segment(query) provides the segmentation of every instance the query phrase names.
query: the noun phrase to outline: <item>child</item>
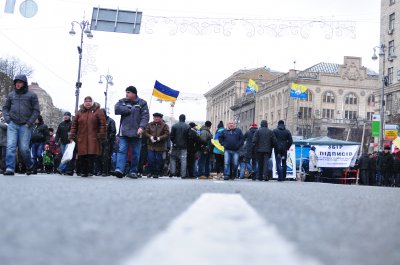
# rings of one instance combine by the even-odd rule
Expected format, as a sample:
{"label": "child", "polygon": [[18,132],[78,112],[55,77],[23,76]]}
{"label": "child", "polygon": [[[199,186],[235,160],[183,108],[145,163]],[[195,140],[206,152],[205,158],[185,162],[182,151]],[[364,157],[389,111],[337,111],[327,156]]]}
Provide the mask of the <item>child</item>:
{"label": "child", "polygon": [[45,144],[43,155],[43,163],[44,169],[47,174],[53,173],[54,171],[54,160],[55,154],[50,150],[50,146],[49,144]]}

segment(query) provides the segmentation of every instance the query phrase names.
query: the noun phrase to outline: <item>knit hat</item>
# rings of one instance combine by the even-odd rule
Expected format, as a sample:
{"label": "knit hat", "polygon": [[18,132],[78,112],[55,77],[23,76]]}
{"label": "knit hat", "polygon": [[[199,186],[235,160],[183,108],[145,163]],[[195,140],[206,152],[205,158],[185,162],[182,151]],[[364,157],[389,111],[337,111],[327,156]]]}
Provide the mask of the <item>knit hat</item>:
{"label": "knit hat", "polygon": [[132,86],[130,86],[126,88],[126,91],[128,91],[132,93],[137,94],[137,90],[136,87]]}
{"label": "knit hat", "polygon": [[224,126],[223,121],[220,121],[217,126],[217,128],[224,128]]}
{"label": "knit hat", "polygon": [[249,126],[253,127],[257,127],[257,124],[255,123],[253,123]]}
{"label": "knit hat", "polygon": [[71,113],[67,111],[67,112],[64,113],[64,116],[68,116],[71,117]]}

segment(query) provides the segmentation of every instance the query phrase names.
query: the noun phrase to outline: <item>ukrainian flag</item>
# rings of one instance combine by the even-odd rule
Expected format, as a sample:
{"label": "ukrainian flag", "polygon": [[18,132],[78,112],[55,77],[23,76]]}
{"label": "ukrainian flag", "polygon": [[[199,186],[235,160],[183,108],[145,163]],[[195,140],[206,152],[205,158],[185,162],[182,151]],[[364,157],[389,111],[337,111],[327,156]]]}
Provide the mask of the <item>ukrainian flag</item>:
{"label": "ukrainian flag", "polygon": [[291,84],[290,97],[295,98],[307,99],[308,97],[307,90],[309,89],[306,86],[297,84],[295,83],[293,83]]}
{"label": "ukrainian flag", "polygon": [[249,78],[248,84],[246,88],[246,94],[247,92],[254,93],[258,92],[258,88],[259,90],[258,86],[254,80],[250,79]]}
{"label": "ukrainian flag", "polygon": [[171,89],[171,88],[162,84],[156,80],[153,91],[152,95],[158,98],[159,99],[167,101],[176,101],[178,96],[179,96],[179,91]]}

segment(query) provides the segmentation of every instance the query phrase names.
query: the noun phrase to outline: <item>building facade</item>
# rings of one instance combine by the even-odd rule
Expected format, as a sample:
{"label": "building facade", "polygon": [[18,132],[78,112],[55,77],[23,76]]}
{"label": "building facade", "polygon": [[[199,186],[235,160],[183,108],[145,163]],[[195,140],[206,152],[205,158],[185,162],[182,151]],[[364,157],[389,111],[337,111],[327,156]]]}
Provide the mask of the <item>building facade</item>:
{"label": "building facade", "polygon": [[[361,136],[365,123],[367,132],[371,130],[371,120],[375,110],[375,94],[378,83],[378,74],[362,66],[362,60],[358,57],[344,57],[344,64],[320,63],[302,71],[291,70],[287,73],[266,83],[264,87],[256,95],[256,121],[267,120],[270,127],[275,128],[279,120],[284,120],[287,127],[293,134],[306,138],[322,136],[327,136],[338,139],[345,139],[361,141]],[[293,82],[307,87],[307,99],[290,98],[290,89]]]}
{"label": "building facade", "polygon": [[259,68],[248,70],[240,70],[236,72],[206,93],[204,95],[207,101],[207,120],[211,120],[213,129],[214,131],[219,121],[223,121],[225,125],[228,120],[234,120],[239,128],[246,131],[250,124],[255,121],[255,98],[254,94],[245,92],[249,79],[254,80],[258,85],[260,87],[267,82],[277,77],[282,73],[272,71],[264,67]]}
{"label": "building facade", "polygon": [[[381,98],[381,90],[383,87],[385,98],[385,106],[384,111],[386,123],[396,124],[400,124],[400,59],[398,56],[400,44],[400,0],[381,0],[381,12],[380,35],[380,47],[377,51],[380,65],[379,69],[380,81],[379,87],[380,89],[377,93],[377,98]],[[377,104],[377,109],[381,109],[381,104]]]}

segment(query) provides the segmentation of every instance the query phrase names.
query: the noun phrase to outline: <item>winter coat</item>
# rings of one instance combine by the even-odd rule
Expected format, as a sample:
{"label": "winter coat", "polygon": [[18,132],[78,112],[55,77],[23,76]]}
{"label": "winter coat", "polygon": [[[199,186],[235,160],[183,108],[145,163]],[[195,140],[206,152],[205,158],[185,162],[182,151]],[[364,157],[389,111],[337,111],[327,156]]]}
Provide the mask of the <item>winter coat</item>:
{"label": "winter coat", "polygon": [[[163,121],[157,122],[157,123],[153,121],[148,124],[144,132],[145,138],[146,136],[148,140],[147,144],[148,148],[148,150],[161,152],[166,150],[166,141],[168,140],[169,136],[169,128],[167,124]],[[150,138],[154,138],[152,137],[158,137],[161,139],[158,141],[153,143],[150,139]]]}
{"label": "winter coat", "polygon": [[134,137],[139,137],[136,131],[140,128],[145,129],[149,121],[149,111],[148,106],[146,101],[138,97],[135,101],[130,101],[125,98],[118,101],[115,106],[115,115],[121,115],[120,125],[118,134],[119,136]]}
{"label": "winter coat", "polygon": [[213,136],[210,131],[209,128],[204,125],[204,126],[201,127],[200,132],[201,147],[200,148],[203,153],[206,154],[212,153],[213,146],[211,142],[211,139],[213,139]]}
{"label": "winter coat", "polygon": [[315,152],[316,151],[310,150],[309,153],[309,167],[308,171],[311,172],[317,172],[318,170],[317,164],[318,160],[318,158]]}
{"label": "winter coat", "polygon": [[55,140],[56,144],[58,144],[60,143],[64,145],[68,144],[69,142],[68,136],[71,128],[72,122],[71,120],[65,121],[65,120],[59,124],[56,133]]}
{"label": "winter coat", "polygon": [[219,137],[219,141],[224,148],[225,150],[229,150],[238,151],[243,144],[244,142],[244,138],[242,132],[240,128],[235,128],[231,130],[230,129],[226,129],[221,133]]}
{"label": "winter coat", "polygon": [[187,149],[188,133],[189,128],[190,130],[190,126],[183,121],[180,121],[172,126],[171,130],[170,139],[172,143],[172,147],[175,149]]}
{"label": "winter coat", "polygon": [[253,149],[253,147],[252,140],[257,129],[256,127],[252,127],[245,133],[244,137],[246,154],[245,153],[245,157],[248,159],[251,159],[256,157],[256,155]]}
{"label": "winter coat", "polygon": [[393,171],[391,171],[395,174],[400,174],[400,159],[394,155],[393,162]]}
{"label": "winter coat", "polygon": [[[221,134],[224,129],[222,126],[221,128],[219,128],[216,132],[214,136],[214,140],[218,140],[219,143],[219,135]],[[213,148],[213,153],[216,154],[222,154],[222,155],[225,153],[216,147]]]}
{"label": "winter coat", "polygon": [[277,128],[273,130],[274,135],[275,135],[277,143],[276,147],[274,151],[279,154],[285,155],[293,143],[292,135],[291,135],[290,131],[286,129],[284,124],[278,124],[278,126]]}
{"label": "winter coat", "polygon": [[15,80],[22,80],[25,84],[23,88],[17,89],[9,93],[6,99],[5,103],[3,107],[3,113],[6,124],[7,123],[13,122],[19,125],[27,124],[29,127],[33,126],[37,118],[40,113],[40,108],[38,98],[36,94],[28,89],[27,79],[25,75],[17,75]]}
{"label": "winter coat", "polygon": [[200,150],[201,142],[200,137],[196,129],[194,128],[189,128],[188,132],[188,136],[187,151],[191,153],[194,153]]}
{"label": "winter coat", "polygon": [[107,141],[109,141],[114,142],[116,137],[116,128],[115,121],[111,118],[108,116],[106,116],[107,134]]}
{"label": "winter coat", "polygon": [[379,159],[379,163],[378,167],[380,168],[382,172],[387,174],[391,172],[392,172],[393,164],[393,159],[394,161],[392,154],[383,152],[381,158]]}
{"label": "winter coat", "polygon": [[87,110],[82,103],[81,106],[75,117],[70,130],[69,139],[75,140],[77,144],[78,155],[101,155],[101,143],[106,140],[106,120],[105,116],[98,103],[95,102],[91,108]]}
{"label": "winter coat", "polygon": [[269,129],[268,128],[267,122],[268,121],[264,120],[261,123],[261,127],[256,131],[253,137],[252,144],[253,142],[253,149],[257,152],[272,154],[272,150],[276,145],[276,138],[274,133]]}
{"label": "winter coat", "polygon": [[358,168],[361,170],[369,170],[370,168],[370,159],[368,155],[369,154],[364,154],[359,158],[358,163]]}
{"label": "winter coat", "polygon": [[50,136],[48,127],[46,124],[42,123],[40,124],[35,124],[35,125],[32,130],[31,139],[31,143],[48,143],[49,141]]}
{"label": "winter coat", "polygon": [[5,146],[3,147],[7,146],[7,124],[1,121],[0,122],[0,146]]}

